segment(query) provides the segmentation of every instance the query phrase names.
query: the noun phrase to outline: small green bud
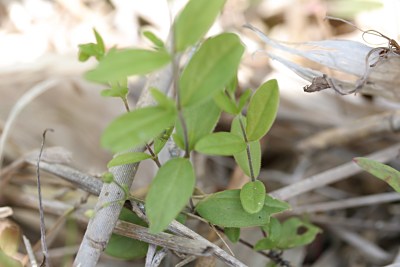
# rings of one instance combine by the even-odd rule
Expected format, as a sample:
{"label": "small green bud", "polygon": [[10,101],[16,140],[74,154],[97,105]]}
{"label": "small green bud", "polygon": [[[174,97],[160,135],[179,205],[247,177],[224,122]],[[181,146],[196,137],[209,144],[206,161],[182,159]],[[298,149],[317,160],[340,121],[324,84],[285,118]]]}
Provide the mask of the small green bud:
{"label": "small green bud", "polygon": [[85,211],[84,215],[90,219],[94,217],[95,213],[96,212],[92,209],[89,209]]}
{"label": "small green bud", "polygon": [[102,177],[103,182],[108,183],[112,183],[114,181],[114,177],[112,173],[108,172],[107,172],[103,174]]}

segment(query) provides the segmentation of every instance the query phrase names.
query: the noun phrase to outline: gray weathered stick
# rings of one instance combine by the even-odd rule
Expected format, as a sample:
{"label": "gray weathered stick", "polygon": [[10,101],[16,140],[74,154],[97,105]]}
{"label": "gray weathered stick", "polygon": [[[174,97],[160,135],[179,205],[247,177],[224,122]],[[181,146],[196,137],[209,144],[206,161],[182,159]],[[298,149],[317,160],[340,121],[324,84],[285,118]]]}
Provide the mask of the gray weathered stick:
{"label": "gray weathered stick", "polygon": [[[100,194],[101,189],[103,185],[102,181],[94,177],[84,173],[65,165],[45,162],[40,163],[41,170],[45,171],[60,177],[69,182],[70,182],[78,188],[97,196]],[[26,162],[32,165],[36,164],[34,160],[27,158]]]}
{"label": "gray weathered stick", "polygon": [[400,194],[396,192],[391,192],[389,193],[385,193],[359,197],[346,199],[342,200],[319,203],[301,206],[297,207],[293,207],[293,213],[299,214],[304,213],[308,213],[324,211],[324,212],[332,210],[351,208],[355,207],[371,205],[375,205],[383,203],[398,201],[400,200]]}
{"label": "gray weathered stick", "polygon": [[156,234],[151,234],[148,232],[148,228],[137,225],[123,221],[118,221],[114,233],[126,236],[135,239],[143,241],[156,245],[165,247],[182,253],[200,256],[207,256],[212,255],[213,249],[204,242],[200,242],[196,240],[178,236],[172,235],[164,232]]}
{"label": "gray weathered stick", "polygon": [[[89,175],[80,172],[74,169],[58,164],[54,164],[50,163],[44,164],[44,161],[41,166],[41,169],[57,175],[60,177],[77,185],[77,187],[83,189],[91,188],[93,194],[98,195],[102,186],[102,182],[95,178]],[[200,235],[183,225],[176,221],[173,221],[170,225],[168,229],[172,232],[178,235],[190,238],[201,242],[205,244],[211,248],[216,256],[228,266],[236,266],[240,267],[242,266],[247,266],[241,262],[231,255],[216,245],[204,238]],[[66,209],[65,204],[58,207],[57,210],[61,210]],[[34,200],[27,200],[22,202],[26,204],[31,202]],[[36,163],[27,160],[28,163],[33,165]],[[48,206],[44,200],[44,210]],[[85,179],[75,179],[75,177],[82,177]],[[60,167],[61,171],[56,169]],[[147,219],[145,217],[143,219]]]}
{"label": "gray weathered stick", "polygon": [[348,218],[342,217],[335,215],[331,216],[325,215],[312,215],[308,218],[313,222],[320,224],[339,226],[343,227],[347,229],[364,230],[370,230],[377,231],[385,233],[400,233],[400,225],[395,222],[389,222],[380,220],[376,220],[361,218],[354,218],[356,217]]}
{"label": "gray weathered stick", "polygon": [[342,126],[326,130],[313,135],[305,139],[298,143],[297,148],[302,151],[311,151],[322,150],[332,146],[343,145],[362,138],[376,136],[383,133],[392,132],[397,132],[400,128],[400,111],[396,110],[376,115],[366,117],[352,122]]}
{"label": "gray weathered stick", "polygon": [[[209,241],[205,242],[189,238],[174,235],[166,233],[152,234],[149,233],[147,228],[123,221],[117,221],[116,226],[114,229],[114,233],[140,240],[150,244],[164,247],[185,254],[191,254],[199,256],[210,256],[214,251],[209,245]],[[5,192],[5,196],[16,206],[28,207],[33,209],[37,209],[36,203],[38,199],[36,196],[24,194],[17,198],[11,196],[15,196],[15,192],[13,189]],[[43,199],[43,208],[45,212],[56,215],[61,216],[73,208],[73,206],[56,200],[49,200]],[[80,209],[71,215],[80,222],[87,223],[88,219],[83,213],[84,209]]]}
{"label": "gray weathered stick", "polygon": [[359,250],[363,255],[367,257],[374,262],[378,264],[387,263],[392,259],[391,255],[384,250],[368,240],[357,234],[344,228],[340,227],[329,227],[330,230],[337,236]]}
{"label": "gray weathered stick", "polygon": [[[119,202],[125,198],[124,192],[119,185],[130,188],[137,170],[139,163],[118,166],[111,168],[110,171],[114,176],[115,182],[103,185],[98,201],[95,208],[95,215],[90,221],[79,250],[74,262],[74,266],[90,267],[96,265],[101,254],[105,248],[111,235],[119,216],[122,206]],[[141,107],[153,104],[153,100],[149,94],[148,89],[152,87],[158,88],[161,91],[166,92],[169,88],[172,82],[171,65],[169,65],[162,70],[151,75],[140,99],[139,99],[137,107]],[[142,151],[144,148],[135,148],[134,151]]]}

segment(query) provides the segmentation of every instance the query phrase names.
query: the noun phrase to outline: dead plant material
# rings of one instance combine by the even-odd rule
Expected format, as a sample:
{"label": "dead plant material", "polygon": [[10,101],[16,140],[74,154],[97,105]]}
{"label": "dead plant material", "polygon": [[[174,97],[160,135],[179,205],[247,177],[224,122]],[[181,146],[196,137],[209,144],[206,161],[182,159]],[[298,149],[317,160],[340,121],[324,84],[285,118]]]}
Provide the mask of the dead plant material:
{"label": "dead plant material", "polygon": [[[394,40],[376,31],[362,31],[368,34],[374,34],[387,40],[389,44],[385,47],[380,47],[374,48],[359,42],[344,40],[326,40],[314,42],[295,43],[297,44],[279,42],[271,39],[258,29],[251,25],[246,24],[245,27],[250,29],[256,33],[267,45],[275,49],[273,52],[265,52],[271,59],[276,60],[290,69],[302,78],[312,83],[304,88],[306,92],[314,92],[324,90],[330,88],[342,95],[357,93],[380,96],[392,100],[400,100],[400,93],[397,86],[399,82],[400,56],[399,44]],[[303,58],[319,65],[318,70],[304,66],[306,63],[297,64],[292,58],[289,58],[294,56]],[[325,73],[341,73],[340,77],[336,75],[328,75]],[[284,53],[284,56],[279,55],[280,51]]]}
{"label": "dead plant material", "polygon": [[55,130],[51,129],[46,129],[43,133],[42,138],[42,142],[39,153],[36,166],[37,180],[37,185],[39,202],[40,222],[41,244],[42,246],[43,258],[42,262],[40,266],[49,267],[50,267],[49,257],[48,252],[48,250],[46,242],[46,231],[44,217],[44,213],[42,201],[42,195],[40,179],[40,163],[43,150],[45,143],[46,133],[49,131],[53,132]]}

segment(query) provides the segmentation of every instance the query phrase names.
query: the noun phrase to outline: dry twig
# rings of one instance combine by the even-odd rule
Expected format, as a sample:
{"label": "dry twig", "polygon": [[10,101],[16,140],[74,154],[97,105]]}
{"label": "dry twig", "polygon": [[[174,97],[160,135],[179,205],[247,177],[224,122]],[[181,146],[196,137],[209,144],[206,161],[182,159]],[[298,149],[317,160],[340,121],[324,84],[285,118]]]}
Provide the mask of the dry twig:
{"label": "dry twig", "polygon": [[[295,183],[274,191],[269,194],[274,197],[283,200],[287,200],[300,194],[308,192],[324,186],[344,179],[350,176],[358,173],[363,171],[359,166],[352,162],[349,162],[336,167],[305,179]],[[400,145],[398,144],[379,151],[365,156],[370,159],[382,162],[386,162],[398,156],[400,147]]]}

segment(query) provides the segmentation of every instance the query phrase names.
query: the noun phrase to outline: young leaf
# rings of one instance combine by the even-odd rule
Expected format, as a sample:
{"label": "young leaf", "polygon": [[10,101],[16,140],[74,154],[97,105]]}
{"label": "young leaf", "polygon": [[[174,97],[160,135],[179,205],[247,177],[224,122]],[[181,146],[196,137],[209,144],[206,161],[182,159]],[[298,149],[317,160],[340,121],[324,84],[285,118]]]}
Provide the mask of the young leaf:
{"label": "young leaf", "polygon": [[235,243],[239,240],[240,236],[240,228],[229,227],[225,227],[224,230],[225,235],[226,235],[231,242]]}
{"label": "young leaf", "polygon": [[[254,141],[249,143],[249,147],[252,163],[253,172],[255,177],[258,177],[260,171],[261,165],[261,146],[259,141]],[[250,168],[247,152],[246,150],[241,152],[234,154],[234,158],[236,162],[247,176],[251,177]],[[239,117],[236,117],[233,121],[231,127],[231,133],[237,134],[243,138],[243,136],[239,121]],[[246,128],[246,119],[242,118],[243,123]]]}
{"label": "young leaf", "polygon": [[251,91],[252,90],[248,89],[244,91],[240,97],[238,103],[238,108],[240,112],[243,109],[251,95]]}
{"label": "young leaf", "polygon": [[93,30],[95,37],[98,49],[101,53],[101,58],[99,58],[99,60],[104,56],[105,52],[105,45],[103,39],[99,33],[98,33],[96,29],[93,28]]}
{"label": "young leaf", "polygon": [[232,78],[236,72],[242,56],[244,48],[237,35],[230,33],[224,33],[215,37],[207,39],[193,56],[181,76],[179,87],[181,96],[181,104],[185,107],[201,103],[213,97],[216,92],[223,90],[225,86]]}
{"label": "young leaf", "polygon": [[284,222],[281,229],[281,233],[279,238],[274,240],[269,237],[260,240],[256,243],[255,248],[256,250],[275,249],[287,249],[305,245],[310,243],[314,240],[316,235],[321,232],[321,229],[309,223],[304,222],[297,218],[290,218]]}
{"label": "young leaf", "polygon": [[283,208],[279,209],[277,206],[271,207],[266,204],[260,212],[252,214],[247,213],[242,207],[240,199],[240,190],[226,190],[211,195],[199,202],[196,207],[196,211],[205,219],[211,223],[214,224],[225,227],[235,227],[239,228],[244,227],[261,226],[268,223],[271,215],[285,210],[288,208]]}
{"label": "young leaf", "polygon": [[150,224],[149,232],[154,233],[162,232],[179,213],[189,201],[193,191],[195,183],[195,175],[192,165],[188,159],[184,158],[175,158],[170,160],[161,167],[150,186],[149,191],[146,197],[146,211]]}
{"label": "young leaf", "polygon": [[214,96],[214,100],[217,105],[224,111],[231,114],[236,115],[240,112],[240,111],[236,105],[235,101],[228,96],[226,95],[224,91],[219,91],[221,92],[217,92]]}
{"label": "young leaf", "polygon": [[268,132],[272,125],[275,119],[277,113],[279,102],[279,91],[277,81],[274,79],[268,81],[259,87],[255,93],[252,97],[249,104],[247,112],[247,124],[246,129],[247,137],[249,141],[254,141],[258,140]]}
{"label": "young leaf", "polygon": [[108,162],[107,166],[108,168],[121,165],[135,163],[151,158],[151,155],[147,154],[148,153],[136,152],[129,152],[121,154],[120,154],[115,157],[110,161]]}
{"label": "young leaf", "polygon": [[267,206],[270,212],[274,213],[278,213],[286,210],[290,210],[291,208],[289,204],[287,202],[276,199],[272,197],[268,194],[266,194],[265,197],[265,206]]}
{"label": "young leaf", "polygon": [[230,94],[234,95],[234,92],[235,94],[237,87],[238,89],[238,80],[237,75],[236,73],[227,85],[226,87],[226,91]]}
{"label": "young leaf", "polygon": [[150,88],[150,92],[152,96],[157,102],[159,105],[165,108],[170,108],[174,109],[175,107],[175,102],[162,92],[155,88]]}
{"label": "young leaf", "polygon": [[[188,134],[189,144],[189,150],[193,150],[196,143],[203,137],[213,131],[219,119],[220,115],[220,110],[215,103],[211,99],[203,104],[198,105],[191,107],[185,108],[183,111],[183,116],[185,121]],[[183,129],[179,118],[176,123],[176,134],[174,135],[174,139],[179,146],[184,150],[184,145]]]}
{"label": "young leaf", "polygon": [[156,36],[153,32],[148,31],[144,31],[143,34],[146,38],[154,44],[156,48],[164,48],[164,44],[162,40]]}
{"label": "young leaf", "polygon": [[114,120],[105,130],[102,135],[101,142],[104,147],[116,152],[142,144],[152,139],[162,132],[166,128],[174,123],[176,111],[172,109],[167,109],[157,106],[147,107],[132,111],[121,116]]}
{"label": "young leaf", "polygon": [[86,44],[81,44],[77,47],[79,47],[78,58],[79,61],[83,62],[87,61],[90,57],[94,56],[96,59],[100,59],[101,55],[101,53],[99,50],[97,45],[93,43],[88,43]]}
{"label": "young leaf", "polygon": [[207,0],[190,0],[176,20],[174,32],[175,36],[175,47],[176,51],[182,51],[191,45],[195,44],[208,30],[212,25],[217,16],[220,12],[224,6],[225,0],[215,0],[211,1]]}
{"label": "young leaf", "polygon": [[102,96],[107,97],[115,97],[126,98],[126,97],[128,93],[128,88],[126,87],[114,87],[114,88],[102,90],[101,93]]}
{"label": "young leaf", "polygon": [[268,239],[274,242],[278,241],[281,235],[281,232],[282,226],[278,219],[271,217],[268,225],[262,227],[263,230],[268,233]]}
{"label": "young leaf", "polygon": [[215,155],[232,155],[246,149],[246,144],[243,139],[236,135],[228,132],[219,132],[213,133],[205,136],[196,143],[195,148],[196,151],[206,154]]}
{"label": "young leaf", "polygon": [[258,212],[263,208],[265,200],[266,192],[264,184],[260,181],[255,181],[253,182],[249,182],[244,185],[240,191],[240,198],[243,209],[247,212],[251,214],[257,213]]}
{"label": "young leaf", "polygon": [[[113,257],[126,260],[130,260],[135,259],[142,258],[147,254],[148,244],[144,242],[116,234],[112,234],[110,239],[105,250],[105,253]],[[133,223],[139,225],[143,226],[147,226],[137,215],[130,211],[125,208],[123,208],[119,217],[119,219],[125,221]]]}
{"label": "young leaf", "polygon": [[104,183],[108,183],[108,184],[113,182],[114,180],[114,175],[110,172],[104,172],[106,173],[102,174],[101,179],[102,179]]}
{"label": "young leaf", "polygon": [[173,131],[174,127],[172,126],[164,130],[159,136],[154,139],[154,153],[157,154],[161,151],[170,137]]}
{"label": "young leaf", "polygon": [[357,164],[363,169],[378,178],[384,181],[390,185],[394,190],[400,193],[400,172],[393,168],[389,166],[379,162],[365,158],[358,157],[358,158],[353,159],[356,164]]}
{"label": "young leaf", "polygon": [[143,75],[158,69],[170,62],[170,55],[165,51],[155,51],[140,49],[126,49],[124,50],[110,51],[99,63],[96,68],[86,73],[85,76],[88,80],[101,83],[118,81],[132,75]]}

